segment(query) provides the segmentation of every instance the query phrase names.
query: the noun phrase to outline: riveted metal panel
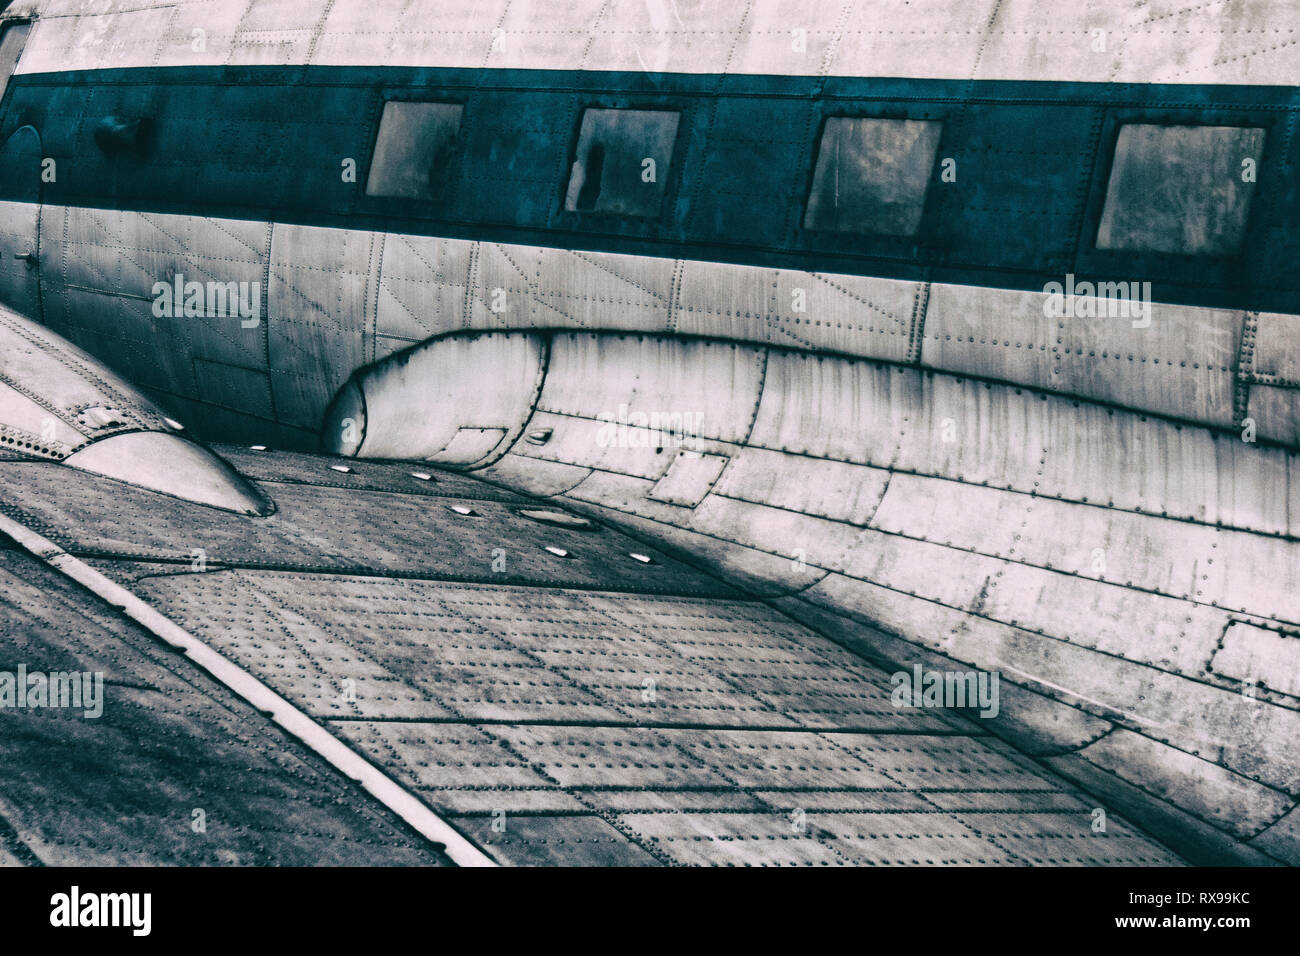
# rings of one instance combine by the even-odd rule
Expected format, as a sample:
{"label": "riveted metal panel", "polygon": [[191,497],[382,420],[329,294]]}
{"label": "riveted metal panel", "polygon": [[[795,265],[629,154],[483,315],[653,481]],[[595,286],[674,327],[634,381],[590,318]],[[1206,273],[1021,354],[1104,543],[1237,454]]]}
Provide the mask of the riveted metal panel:
{"label": "riveted metal panel", "polygon": [[864,362],[775,353],[769,357],[764,389],[750,443],[764,447],[944,477],[1021,491],[1268,532],[1286,532],[1289,520],[1286,498],[1269,489],[1286,488],[1287,454],[1279,449],[1247,444],[1215,433],[1145,416],[1007,386]]}
{"label": "riveted metal panel", "polygon": [[[1004,739],[1013,741],[1019,752],[1037,755],[1073,751],[1111,731],[1114,724],[1008,681],[999,680],[999,708],[997,716],[979,723]],[[853,651],[879,662],[887,670],[901,667],[905,672],[919,664],[927,670],[941,671],[963,670],[964,666],[947,656],[932,651],[920,645],[934,643],[923,638],[908,641],[865,621],[860,614],[849,615],[830,608],[814,591],[807,599],[800,595],[777,598],[771,603]],[[890,603],[884,601],[886,619],[895,622],[882,625],[904,632],[898,618],[890,618]]]}
{"label": "riveted metal panel", "polygon": [[[6,843],[22,854],[12,861],[29,865],[426,865],[447,863],[440,853],[415,842],[394,817],[377,809],[360,791],[184,658],[168,651],[105,604],[24,554],[0,551],[0,656],[9,668],[22,661],[32,671],[101,672],[102,712],[91,720],[62,709],[6,708],[6,732],[0,740],[4,782],[3,819],[15,838]],[[205,832],[191,830],[194,808],[204,810]]]}
{"label": "riveted metal panel", "polygon": [[416,341],[458,328],[567,328],[660,331],[669,329],[669,294],[673,283],[674,261],[667,259],[393,234],[385,244],[379,307],[379,333]]}
{"label": "riveted metal panel", "polygon": [[1248,839],[1272,823],[1293,805],[1293,798],[1230,771],[1208,760],[1160,744],[1143,735],[1118,728],[1111,734],[1079,751],[1079,755],[1105,770],[1115,773],[1140,775],[1145,788],[1163,798],[1180,804],[1202,818],[1244,839]]}
{"label": "riveted metal panel", "polygon": [[727,456],[707,455],[687,450],[679,450],[668,469],[649,492],[648,498],[679,506],[694,508],[708,495],[730,460]]}
{"label": "riveted metal panel", "polygon": [[857,466],[829,460],[804,458],[753,447],[746,447],[733,454],[730,463],[714,488],[714,493],[731,498],[860,525],[865,525],[874,513],[891,478],[887,470]]}
{"label": "riveted metal panel", "polygon": [[1051,781],[1045,781],[1033,763],[995,740],[983,741],[981,748],[973,749],[960,739],[918,736],[905,739],[889,736],[856,735],[834,737],[838,747],[872,767],[894,785],[901,784],[911,790],[961,790],[957,784],[965,775],[976,774],[985,780],[989,791],[1002,791],[1056,789]]}
{"label": "riveted metal panel", "polygon": [[[376,30],[374,6],[361,0],[345,0],[330,4],[315,37],[313,63],[438,62],[453,66],[480,67],[485,65],[496,39],[493,27],[499,24],[512,5],[507,0],[455,0],[449,3],[424,3],[408,12],[411,22],[393,22],[389,27]],[[512,37],[518,44],[524,37]],[[419,29],[409,23],[419,23]]]}
{"label": "riveted metal panel", "polygon": [[[695,72],[705,62],[720,65],[722,58],[734,48],[734,41],[747,32],[748,10],[740,7],[716,8],[694,3],[682,4],[672,16],[633,0],[619,0],[599,5],[592,0],[584,0],[584,4],[573,7],[570,22],[585,42],[581,65],[587,69],[621,69],[652,72]],[[572,54],[572,48],[565,44],[549,48],[549,63],[558,63]],[[520,56],[517,52],[512,59],[517,63]]]}
{"label": "riveted metal panel", "polygon": [[[266,367],[265,333],[261,325],[245,329],[238,314],[208,314],[196,316],[175,312],[178,296],[183,307],[190,283],[203,284],[203,309],[216,303],[205,294],[209,282],[251,293],[256,292],[260,320],[265,282],[266,223],[71,207],[46,207],[42,217],[42,278],[46,323],[134,381],[189,395],[197,394],[190,360],[195,356],[247,367]],[[112,316],[112,321],[87,322],[86,316]]]}
{"label": "riveted metal panel", "polygon": [[1273,384],[1300,386],[1300,351],[1295,348],[1296,337],[1300,332],[1300,317],[1273,313],[1261,313],[1256,316],[1250,372],[1254,380],[1269,382]]}
{"label": "riveted metal panel", "polygon": [[[1191,677],[1201,677],[1205,663],[1228,622],[1228,614],[1213,608],[1145,592],[1117,584],[1093,581],[1018,564],[1009,564],[993,578],[973,609],[992,619],[1141,664],[1149,664]],[[1088,614],[1080,615],[1079,608],[1088,608]]]}
{"label": "riveted metal panel", "polygon": [[645,539],[658,542],[678,553],[689,554],[715,568],[728,580],[757,595],[783,594],[802,589],[819,579],[826,571],[807,561],[794,561],[696,531],[683,529],[671,522],[671,508],[645,498],[651,484],[643,480],[599,473],[594,473],[566,496],[567,501],[614,522]]}
{"label": "riveted metal panel", "polygon": [[1023,865],[1103,865],[1136,866],[1168,865],[1169,859],[1165,851],[1154,849],[1146,836],[1122,820],[1112,823],[1108,817],[1106,833],[1093,834],[1091,830],[1093,817],[1090,809],[1086,812],[1002,814],[974,812],[961,814],[959,818],[964,824],[978,831],[989,843],[1003,848]]}
{"label": "riveted metal panel", "polygon": [[[518,515],[514,505],[478,498],[442,499],[382,492],[360,499],[359,489],[316,485],[282,484],[273,488],[277,512],[269,518],[247,518],[176,500],[161,510],[156,495],[97,477],[82,476],[54,463],[3,463],[9,490],[5,505],[63,544],[93,552],[120,553],[144,559],[178,561],[187,569],[200,548],[207,564],[507,582],[555,581],[581,586],[603,581],[617,589],[676,592],[678,588],[710,594],[732,594],[728,585],[699,576],[677,561],[610,528],[595,533],[543,525]],[[87,487],[114,503],[111,510],[100,509],[86,494]],[[646,552],[656,563],[646,568],[626,556],[633,551]],[[500,561],[496,549],[505,549],[505,570],[493,569]],[[565,558],[546,551],[547,545],[566,551]],[[361,514],[367,518],[364,526],[349,520]]]}
{"label": "riveted metal panel", "polygon": [[895,474],[871,524],[880,530],[933,541],[1060,572],[1153,591],[1172,597],[1294,621],[1300,613],[1294,542],[1115,509],[1030,496],[918,476]]}
{"label": "riveted metal panel", "polygon": [[[1093,297],[1067,298],[1064,292],[1055,298],[1043,293],[934,284],[931,289],[921,356],[922,364],[938,369],[1009,381],[1220,426],[1231,426],[1235,366],[1242,325],[1242,313],[1143,301],[1140,287],[1130,302],[1127,281],[1124,295],[1112,300]],[[1100,317],[1076,316],[1067,309],[1083,312],[1088,308],[1101,312]],[[1143,314],[1128,314],[1139,307]]]}
{"label": "riveted metal panel", "polygon": [[[485,333],[468,337],[451,337],[434,340],[363,370],[355,381],[364,398],[364,434],[356,453],[359,457],[439,460],[463,467],[490,463],[491,456],[521,430],[535,406],[545,361],[546,345],[540,335]],[[464,446],[458,448],[457,437],[463,428],[470,430],[459,440]],[[342,414],[337,406],[329,412],[332,419]],[[325,427],[334,428],[345,422],[330,422]]]}
{"label": "riveted metal panel", "polygon": [[1207,477],[1213,491],[1211,496],[1213,520],[1233,527],[1265,533],[1295,535],[1300,528],[1300,516],[1293,507],[1300,494],[1300,458],[1292,451],[1243,441],[1240,434],[1228,434],[1213,442],[1215,457],[1213,469]]}
{"label": "riveted metal panel", "polygon": [[[262,482],[297,484],[437,497],[471,498],[523,504],[531,500],[525,496],[459,473],[437,470],[422,470],[418,463],[354,460],[343,466],[333,456],[276,450],[271,452],[254,450],[246,446],[218,445],[214,448],[245,476]],[[337,471],[337,467],[347,467],[345,471]]]}
{"label": "riveted metal panel", "polygon": [[1212,755],[1223,767],[1287,791],[1295,785],[1294,768],[1300,764],[1300,713],[1260,700],[1250,700],[1237,691],[1192,681],[1156,667],[1141,666],[1059,640],[1048,639],[1009,625],[842,576],[830,575],[806,592],[810,600],[824,601],[843,610],[862,615],[921,644],[978,667],[1001,672],[1005,680],[1020,683],[1102,715],[1164,743],[1195,754]]}
{"label": "riveted metal panel", "polygon": [[1043,312],[1044,296],[1034,292],[968,287],[937,283],[931,286],[920,353],[922,365],[953,372],[1008,379],[1043,388],[1059,387],[1054,373],[1058,348],[1055,323],[1045,317]]}
{"label": "riveted metal panel", "polygon": [[465,723],[437,723],[351,720],[331,721],[332,731],[369,753],[382,754],[386,763],[443,813],[487,812],[508,806],[512,812],[583,812],[586,808],[578,799],[556,786],[552,778],[530,765],[517,751],[506,748],[492,729]]}
{"label": "riveted metal panel", "polygon": [[251,368],[196,358],[194,362],[194,379],[197,393],[206,401],[227,407],[242,407],[258,417],[271,418],[273,413],[271,402],[271,377],[264,368]]}
{"label": "riveted metal panel", "polygon": [[[135,389],[107,369],[99,360],[42,326],[0,306],[0,440],[0,447],[45,458],[63,459],[89,444],[116,438],[131,441],[130,434],[169,433],[176,428],[167,418]],[[182,442],[177,450],[198,450],[192,445]],[[120,440],[111,447],[121,450]]]}
{"label": "riveted metal panel", "polygon": [[495,463],[477,472],[485,478],[502,483],[510,487],[516,487],[530,494],[542,496],[558,495],[568,491],[580,484],[591,472],[589,468],[525,457],[513,454],[507,454]]}
{"label": "riveted metal panel", "polygon": [[848,553],[855,547],[863,532],[853,527],[813,516],[748,503],[720,496],[711,496],[696,508],[689,525],[694,530],[783,557],[792,562],[804,561],[823,568],[840,568]]}
{"label": "riveted metal panel", "polygon": [[823,349],[897,361],[907,361],[919,283],[866,277],[781,270],[683,260],[671,326],[680,334],[704,335],[797,348]]}
{"label": "riveted metal panel", "polygon": [[[999,5],[997,18],[989,25],[974,76],[1076,76],[1081,79],[1109,78],[1110,82],[1238,82],[1295,84],[1295,67],[1278,44],[1283,34],[1273,32],[1295,15],[1286,0],[1261,0],[1227,7],[1208,30],[1202,10],[1171,0],[1164,0],[1148,9],[1141,29],[1135,29],[1129,4],[1116,2],[1048,8],[1029,0],[1013,0]],[[1186,43],[1189,32],[1201,38],[1195,45]]]}
{"label": "riveted metal panel", "polygon": [[[34,202],[7,202],[0,202],[0,303],[33,318],[38,318],[39,306],[38,285],[40,273],[35,269],[28,268],[28,262],[16,257],[29,253],[36,254],[40,206]],[[0,156],[7,163],[13,161],[6,148]],[[38,144],[32,143],[33,153]],[[32,156],[34,161],[40,157]]]}
{"label": "riveted metal panel", "polygon": [[1252,840],[1251,845],[1293,865],[1300,861],[1300,809],[1293,808],[1289,813]]}
{"label": "riveted metal panel", "polygon": [[[313,1],[290,27],[277,18],[273,28],[282,43],[266,43],[273,3],[231,8],[205,18],[171,16],[173,5],[159,2],[86,16],[80,8],[52,2],[20,67],[24,72],[198,62],[200,54],[230,65],[282,63],[443,65],[470,68],[565,68],[650,72],[723,72],[760,74],[1086,80],[1242,83],[1295,85],[1295,71],[1284,44],[1294,21],[1287,0],[1259,0],[1229,7],[1208,31],[1200,10],[1181,7],[1174,0],[1158,5],[1135,35],[1128,6],[1110,3],[1050,12],[1028,1],[995,5],[992,0],[955,5],[949,0],[901,0],[845,4],[836,0],[787,8],[779,4],[733,9],[722,19],[706,4],[679,4],[670,16],[631,0],[607,3],[590,0],[568,7],[557,22],[555,10],[534,5],[422,2],[385,18],[363,0]],[[926,45],[923,57],[888,25],[901,21]],[[196,53],[190,33],[196,25],[212,32],[212,46]],[[1205,41],[1188,51],[1186,34],[1195,30]],[[805,30],[804,43],[794,43],[792,29]]]}
{"label": "riveted metal panel", "polygon": [[463,240],[386,233],[384,237],[375,318],[375,334],[386,343],[376,351],[377,355],[463,327],[470,270],[477,244]]}
{"label": "riveted metal panel", "polygon": [[[276,489],[279,513],[259,522],[196,523],[188,505],[149,498],[149,529],[135,542],[98,535],[86,507],[103,496],[61,493],[56,474],[35,476],[31,497],[17,472],[5,481],[29,519],[71,543],[71,535],[103,556],[94,563],[250,672],[293,698],[358,750],[472,834],[494,833],[490,848],[506,862],[687,862],[740,852],[752,862],[851,861],[823,814],[853,814],[855,839],[870,840],[894,860],[902,847],[889,843],[901,812],[917,813],[913,839],[970,834],[970,859],[988,858],[998,850],[924,795],[971,793],[955,812],[986,805],[972,789],[997,791],[1001,813],[1044,813],[1043,794],[1061,789],[956,717],[941,710],[895,708],[886,673],[778,612],[676,564],[665,552],[610,530],[567,530],[509,517],[515,505],[480,497],[401,492],[407,464],[354,462],[358,471],[320,473],[326,457],[246,450],[232,455]],[[478,549],[499,542],[507,556],[501,576],[474,584],[462,580]],[[805,842],[753,840],[754,834],[788,832],[794,808],[810,817]],[[364,555],[387,576],[361,576],[335,561]],[[589,556],[627,589],[610,591],[589,575]],[[527,552],[544,541],[559,544],[577,559],[549,553],[537,564]],[[426,520],[460,501],[478,516],[448,512],[439,530]],[[473,479],[439,472],[429,478],[467,490]],[[398,526],[411,527],[421,558],[413,562]],[[187,551],[197,540],[207,544],[205,572]],[[299,569],[291,572],[266,568],[266,555]],[[143,546],[168,561],[134,561]],[[486,826],[503,812],[508,825],[503,835]],[[118,515],[115,524],[128,529],[145,523]],[[114,499],[119,510],[133,505],[129,492]],[[412,577],[393,576],[402,561]]]}
{"label": "riveted metal panel", "polygon": [[[819,567],[840,571],[957,606],[975,603],[992,578],[1007,567],[1004,561],[817,518],[713,496],[696,509],[691,527],[719,537],[724,537],[794,560],[802,559]],[[935,568],[943,568],[943,574],[935,574]]]}
{"label": "riveted metal panel", "polygon": [[1247,411],[1247,416],[1254,421],[1257,439],[1266,439],[1290,445],[1300,445],[1300,387],[1274,387],[1256,384],[1250,387]]}
{"label": "riveted metal panel", "polygon": [[1209,666],[1215,673],[1233,679],[1268,688],[1295,697],[1300,697],[1300,634],[1262,628],[1242,621],[1233,621],[1224,631],[1218,647],[1214,650]]}
{"label": "riveted metal panel", "polygon": [[20,73],[43,73],[105,65],[114,62],[151,63],[155,54],[159,38],[166,33],[171,10],[161,4],[147,3],[129,10],[107,8],[87,17],[83,8],[69,4],[59,13],[58,6],[46,4],[41,18],[37,20],[19,68]]}
{"label": "riveted metal panel", "polygon": [[637,867],[662,865],[665,861],[638,844],[605,819],[593,815],[541,814],[536,816],[516,814],[508,817],[504,832],[499,829],[500,811],[499,807],[489,816],[460,817],[456,824],[472,835],[498,859],[512,865],[533,866],[562,864],[572,866]]}
{"label": "riveted metal panel", "polygon": [[540,410],[617,422],[633,415],[692,416],[702,437],[731,442],[743,441],[748,434],[763,377],[765,357],[760,350],[723,343],[672,339],[661,337],[603,336],[564,333],[553,336],[547,378],[538,406]]}
{"label": "riveted metal panel", "polygon": [[[999,6],[992,0],[984,0],[956,5],[939,0],[927,0],[910,4],[893,0],[888,8],[856,2],[849,16],[850,29],[845,29],[834,48],[834,56],[829,68],[832,75],[903,76],[924,69],[928,75],[937,73],[970,78],[980,61],[980,54],[990,28],[996,29],[995,12]],[[901,41],[897,28],[889,25],[907,23],[906,33],[924,43],[924,55],[913,45]],[[977,46],[969,41],[975,37],[981,38]]]}
{"label": "riveted metal panel", "polygon": [[1235,368],[1241,338],[1242,312],[1146,302],[1144,315],[1055,320],[1059,349],[1055,359],[1058,380],[1065,391],[1103,401],[1218,426],[1232,427]]}
{"label": "riveted metal panel", "polygon": [[919,405],[919,379],[914,371],[874,363],[773,351],[769,356],[762,394],[749,443],[760,447],[882,467],[891,463],[908,414]]}
{"label": "riveted metal panel", "polygon": [[[558,414],[540,409],[530,419],[521,439],[512,446],[512,455],[534,461],[607,471],[657,480],[666,473],[685,445],[699,452],[726,454],[737,446],[681,434],[685,422],[704,421],[703,413],[684,411],[678,406],[664,412],[642,413],[621,402],[615,411],[583,409],[582,413]],[[547,430],[549,434],[544,442],[535,445],[527,439],[529,435]]]}
{"label": "riveted metal panel", "polygon": [[52,414],[47,405],[7,384],[0,384],[0,448],[44,458],[62,459],[86,441],[86,436],[70,427],[66,422]]}
{"label": "riveted metal panel", "polygon": [[[536,252],[532,315],[539,325],[554,327],[659,332],[671,329],[671,293],[676,265],[672,259],[569,250],[549,249]],[[487,258],[483,275],[485,284],[491,279]],[[521,247],[502,247],[512,251]]]}
{"label": "riveted metal panel", "polygon": [[350,372],[365,362],[365,339],[374,322],[374,286],[378,269],[378,236],[367,232],[277,225],[272,240],[268,289],[267,350],[277,418],[289,424],[318,428],[330,400]]}

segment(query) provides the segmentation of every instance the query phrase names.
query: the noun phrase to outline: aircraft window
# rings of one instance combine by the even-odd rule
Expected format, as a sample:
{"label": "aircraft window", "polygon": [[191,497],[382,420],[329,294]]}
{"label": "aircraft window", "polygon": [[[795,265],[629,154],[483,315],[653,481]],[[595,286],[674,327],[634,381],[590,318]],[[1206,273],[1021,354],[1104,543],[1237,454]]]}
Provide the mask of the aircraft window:
{"label": "aircraft window", "polygon": [[1096,244],[1099,249],[1214,255],[1236,252],[1243,238],[1265,134],[1261,128],[1129,124],[1120,128]]}
{"label": "aircraft window", "polygon": [[438,200],[444,197],[448,168],[456,145],[463,108],[462,104],[390,101],[385,104],[366,189],[367,196]]}
{"label": "aircraft window", "polygon": [[3,98],[8,82],[15,70],[31,25],[26,22],[18,22],[0,26],[0,99]]}
{"label": "aircraft window", "polygon": [[564,204],[566,211],[607,213],[628,216],[653,217],[659,215],[681,114],[674,111],[617,109],[586,109],[583,115]]}
{"label": "aircraft window", "polygon": [[831,117],[825,122],[803,224],[804,229],[902,236],[913,236],[920,227],[926,194],[943,125],[937,121]]}

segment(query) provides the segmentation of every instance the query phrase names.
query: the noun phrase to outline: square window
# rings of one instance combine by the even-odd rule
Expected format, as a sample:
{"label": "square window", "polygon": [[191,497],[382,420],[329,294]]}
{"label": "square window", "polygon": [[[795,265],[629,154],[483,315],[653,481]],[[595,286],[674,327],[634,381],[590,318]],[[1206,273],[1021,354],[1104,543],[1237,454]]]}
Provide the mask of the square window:
{"label": "square window", "polygon": [[1237,251],[1243,238],[1254,185],[1254,174],[1243,179],[1243,172],[1257,169],[1266,132],[1259,128],[1130,124],[1120,128],[1096,244],[1098,249],[1202,255],[1223,255]]}
{"label": "square window", "polygon": [[385,104],[366,189],[367,196],[439,200],[445,195],[448,170],[456,144],[463,108],[461,104],[389,101]]}
{"label": "square window", "polygon": [[16,69],[31,25],[25,21],[0,25],[0,98],[2,100],[9,80]]}
{"label": "square window", "polygon": [[659,215],[681,114],[671,111],[616,109],[586,109],[583,115],[564,204],[566,211],[605,213],[624,216],[653,217]]}
{"label": "square window", "polygon": [[914,236],[920,227],[927,190],[943,125],[935,121],[832,117],[825,122],[803,224],[805,229],[900,236]]}

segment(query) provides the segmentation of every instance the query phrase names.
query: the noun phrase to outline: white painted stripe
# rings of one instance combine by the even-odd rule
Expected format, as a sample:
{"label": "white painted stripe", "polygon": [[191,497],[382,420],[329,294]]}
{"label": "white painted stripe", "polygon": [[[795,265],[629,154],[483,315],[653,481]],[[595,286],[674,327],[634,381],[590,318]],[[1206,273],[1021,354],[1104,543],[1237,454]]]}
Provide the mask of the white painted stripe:
{"label": "white painted stripe", "polygon": [[521,3],[504,0],[273,0],[137,0],[100,3],[88,13],[82,0],[19,3],[16,9],[41,11],[18,72],[187,65],[368,65],[610,70],[652,72],[907,77],[911,78],[1298,85],[1300,81],[1300,5],[1291,0],[1239,0],[1192,4],[1177,0],[1097,0],[1074,4],[1021,0],[813,0],[794,5],[778,0],[726,4],[711,0],[570,0],[566,3]]}
{"label": "white painted stripe", "polygon": [[428,806],[377,767],[337,739],[311,717],[242,668],[227,659],[130,592],[47,539],[5,515],[0,515],[0,531],[12,538],[30,554],[75,581],[123,613],[167,645],[184,652],[188,658],[362,788],[428,840],[446,846],[446,855],[460,866],[496,866],[494,861],[438,816]]}

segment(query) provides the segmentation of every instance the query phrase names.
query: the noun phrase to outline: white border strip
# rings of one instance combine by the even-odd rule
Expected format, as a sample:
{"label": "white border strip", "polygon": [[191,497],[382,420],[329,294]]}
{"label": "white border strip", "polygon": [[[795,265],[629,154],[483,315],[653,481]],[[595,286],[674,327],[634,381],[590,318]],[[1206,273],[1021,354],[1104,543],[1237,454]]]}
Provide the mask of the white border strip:
{"label": "white border strip", "polygon": [[300,709],[245,670],[217,652],[121,586],[44,537],[0,513],[0,530],[38,559],[96,594],[168,645],[179,650],[208,673],[358,785],[430,841],[444,845],[447,856],[459,866],[497,866],[495,862],[395,780],[339,740]]}

